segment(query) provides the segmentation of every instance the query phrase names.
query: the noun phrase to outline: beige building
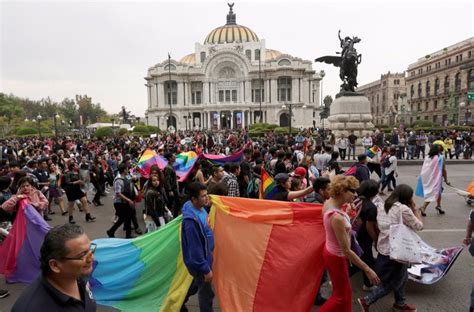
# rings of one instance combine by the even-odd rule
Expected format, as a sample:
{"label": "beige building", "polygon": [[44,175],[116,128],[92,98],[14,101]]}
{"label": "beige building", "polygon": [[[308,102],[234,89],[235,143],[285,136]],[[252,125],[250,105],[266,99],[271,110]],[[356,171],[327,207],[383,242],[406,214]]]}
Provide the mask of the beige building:
{"label": "beige building", "polygon": [[242,128],[260,120],[260,106],[262,112],[261,121],[287,127],[292,111],[292,126],[297,127],[319,126],[320,92],[321,75],[313,70],[312,62],[267,48],[265,40],[258,37],[256,33],[249,28],[236,23],[236,16],[231,7],[225,24],[209,32],[202,43],[195,43],[193,52],[177,61],[169,58],[149,68],[145,78],[148,95],[148,108],[145,115],[149,124],[158,124],[162,130],[171,126],[178,129],[205,128],[203,129]]}
{"label": "beige building", "polygon": [[406,79],[408,103],[407,107],[408,113],[407,119],[411,122],[418,120],[426,120],[444,125],[457,124],[472,124],[472,111],[474,107],[474,101],[468,101],[467,96],[468,90],[474,92],[474,37],[427,55],[421,58],[415,63],[408,66]]}
{"label": "beige building", "polygon": [[371,111],[373,118],[372,122],[376,125],[392,125],[398,122],[397,118],[402,108],[401,106],[402,102],[402,97],[406,96],[405,73],[392,73],[388,72],[387,74],[383,74],[380,79],[371,83],[360,86],[356,91],[359,92],[364,93],[369,100],[371,107]]}

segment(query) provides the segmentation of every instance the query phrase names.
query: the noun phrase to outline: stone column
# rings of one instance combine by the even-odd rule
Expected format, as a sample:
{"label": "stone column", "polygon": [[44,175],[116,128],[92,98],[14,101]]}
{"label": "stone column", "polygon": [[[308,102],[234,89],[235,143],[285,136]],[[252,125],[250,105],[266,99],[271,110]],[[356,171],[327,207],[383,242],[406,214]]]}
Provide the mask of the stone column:
{"label": "stone column", "polygon": [[155,107],[158,107],[159,103],[159,92],[158,87],[159,89],[159,85],[158,83],[154,83],[155,89],[155,99],[156,97]]}
{"label": "stone column", "polygon": [[245,92],[245,97],[246,97],[245,101],[246,103],[250,103],[252,102],[251,93],[251,80],[247,80],[245,84],[246,85]]}
{"label": "stone column", "polygon": [[233,129],[234,127],[234,111],[231,111],[230,124],[230,128]]}
{"label": "stone column", "polygon": [[292,101],[290,102],[294,103],[298,103],[298,78],[292,78],[292,93],[291,91]]}
{"label": "stone column", "polygon": [[278,103],[277,96],[277,89],[278,85],[277,84],[277,80],[275,79],[271,79],[271,83],[270,81],[271,87],[271,103],[274,104]]}
{"label": "stone column", "polygon": [[151,108],[152,103],[151,94],[151,85],[147,84],[146,86],[147,88],[147,92],[148,104],[148,108]]}
{"label": "stone column", "polygon": [[245,102],[244,95],[244,82],[242,81],[240,82],[239,83],[239,97],[238,101],[243,104]]}
{"label": "stone column", "polygon": [[245,124],[246,119],[245,118],[245,110],[242,110],[242,118],[241,122],[242,124],[242,128],[245,128],[246,125]]}
{"label": "stone column", "polygon": [[177,107],[182,106],[184,106],[184,102],[183,89],[184,89],[183,82],[177,82]]}
{"label": "stone column", "polygon": [[165,107],[165,88],[163,83],[158,83],[158,103],[163,107]]}
{"label": "stone column", "polygon": [[219,111],[217,111],[218,115],[217,124],[217,128],[220,129],[221,129],[221,117],[222,119],[221,115],[221,112]]}
{"label": "stone column", "polygon": [[209,95],[209,91],[208,89],[209,85],[207,81],[203,81],[203,86],[202,103],[205,104],[209,104],[210,102]]}

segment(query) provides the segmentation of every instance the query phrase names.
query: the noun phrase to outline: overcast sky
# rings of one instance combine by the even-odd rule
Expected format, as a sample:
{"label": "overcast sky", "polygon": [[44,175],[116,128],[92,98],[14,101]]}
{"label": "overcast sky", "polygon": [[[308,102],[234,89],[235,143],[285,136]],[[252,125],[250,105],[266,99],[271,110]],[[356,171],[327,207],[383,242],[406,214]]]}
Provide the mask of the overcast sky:
{"label": "overcast sky", "polygon": [[[57,101],[80,94],[86,94],[110,113],[118,112],[123,104],[139,116],[143,116],[147,105],[147,94],[144,78],[149,67],[166,59],[169,51],[175,61],[194,51],[195,42],[203,42],[208,33],[215,28],[225,24],[228,11],[227,1],[158,2],[88,1],[25,2],[0,0],[1,20],[1,68],[0,91],[37,100],[48,96]],[[337,33],[340,28],[343,36],[359,36],[363,41],[355,46],[363,56],[359,69],[359,86],[379,79],[382,73],[405,71],[408,65],[429,54],[473,36],[473,5],[468,1],[400,1],[390,3],[349,1],[315,2],[275,2],[255,1],[235,1],[234,11],[237,17],[237,23],[251,28],[259,37],[266,39],[266,47],[309,60],[340,51]],[[321,63],[313,63],[315,71],[326,70],[322,92],[333,96],[338,92],[340,83],[337,68]]]}

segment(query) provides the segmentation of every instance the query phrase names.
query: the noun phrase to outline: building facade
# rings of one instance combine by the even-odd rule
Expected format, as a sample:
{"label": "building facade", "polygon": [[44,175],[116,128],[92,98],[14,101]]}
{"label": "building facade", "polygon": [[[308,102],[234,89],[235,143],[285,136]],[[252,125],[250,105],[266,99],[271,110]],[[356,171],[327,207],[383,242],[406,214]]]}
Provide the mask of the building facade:
{"label": "building facade", "polygon": [[162,129],[172,126],[176,129],[238,129],[260,121],[275,124],[282,126],[288,126],[291,111],[293,116],[292,126],[299,127],[319,126],[320,93],[320,82],[322,77],[312,69],[312,62],[267,48],[264,39],[260,39],[250,28],[236,24],[236,16],[230,7],[226,24],[211,31],[206,37],[203,44],[196,42],[194,52],[177,61],[170,58],[149,68],[145,78],[148,95],[148,108],[145,114],[149,125],[157,125]]}
{"label": "building facade", "polygon": [[469,91],[474,92],[474,38],[470,38],[421,58],[416,62],[408,66],[406,81],[407,89],[407,108],[409,112],[407,117],[411,123],[417,120],[427,120],[437,124],[445,125],[472,124],[472,111],[474,107],[474,101],[467,100],[467,94]]}
{"label": "building facade", "polygon": [[383,74],[379,80],[360,86],[357,91],[365,94],[365,95],[369,100],[371,107],[371,111],[373,118],[373,123],[376,125],[393,125],[399,122],[399,116],[403,108],[403,100],[406,96],[405,73],[392,73],[388,72],[387,74]]}

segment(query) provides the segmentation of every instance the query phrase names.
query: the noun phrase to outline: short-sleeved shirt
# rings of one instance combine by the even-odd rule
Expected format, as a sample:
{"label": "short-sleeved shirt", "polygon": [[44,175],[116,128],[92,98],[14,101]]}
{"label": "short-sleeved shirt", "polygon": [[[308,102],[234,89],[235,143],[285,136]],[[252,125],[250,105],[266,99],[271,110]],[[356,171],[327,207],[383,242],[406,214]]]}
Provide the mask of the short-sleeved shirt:
{"label": "short-sleeved shirt", "polygon": [[118,196],[119,193],[123,193],[124,189],[124,178],[120,177],[117,177],[114,182],[114,203],[125,203],[125,202],[122,198]]}
{"label": "short-sleeved shirt", "polygon": [[284,188],[280,186],[277,186],[277,191],[273,197],[272,200],[283,201],[289,201],[288,198],[288,194],[289,192]]}
{"label": "short-sleeved shirt", "polygon": [[91,312],[96,311],[96,304],[88,282],[86,282],[81,279],[77,281],[81,298],[81,301],[62,293],[51,285],[46,278],[40,275],[34,282],[25,289],[12,308],[11,312],[34,311],[40,310],[43,311],[57,311],[72,312],[76,311],[87,312]]}
{"label": "short-sleeved shirt", "polygon": [[364,198],[362,201],[361,211],[359,217],[362,221],[362,225],[358,233],[358,237],[357,237],[359,244],[364,245],[372,245],[373,241],[366,229],[366,225],[368,221],[371,222],[377,222],[377,208],[373,202],[369,200]]}

